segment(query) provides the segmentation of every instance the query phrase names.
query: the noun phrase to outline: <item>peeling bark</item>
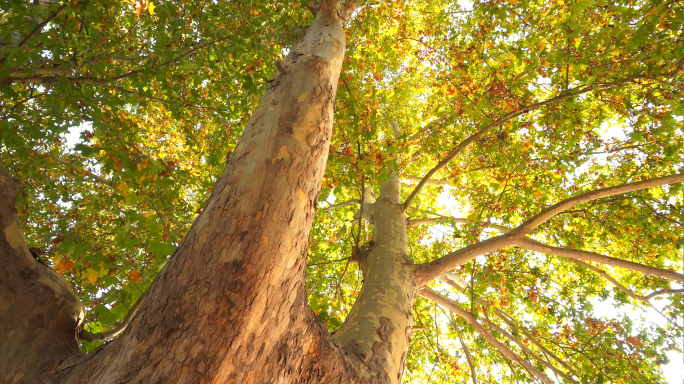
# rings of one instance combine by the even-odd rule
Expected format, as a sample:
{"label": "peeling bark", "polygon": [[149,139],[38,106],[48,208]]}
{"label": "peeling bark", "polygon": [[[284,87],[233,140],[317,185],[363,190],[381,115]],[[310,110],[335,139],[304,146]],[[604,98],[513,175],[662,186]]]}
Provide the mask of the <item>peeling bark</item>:
{"label": "peeling bark", "polygon": [[21,184],[9,175],[5,170],[0,168],[0,383],[27,383],[50,382],[41,380],[44,372],[57,372],[69,366],[70,362],[82,354],[77,341],[77,329],[84,316],[84,308],[65,280],[50,269],[36,261],[30,253],[23,236],[16,213],[16,195]]}
{"label": "peeling bark", "polygon": [[379,198],[372,206],[372,213],[374,220],[373,247],[368,254],[365,262],[363,287],[353,307],[343,325],[333,336],[335,343],[369,368],[374,374],[373,383],[401,383],[408,344],[408,335],[413,324],[412,312],[414,293],[414,267],[408,256],[405,217],[400,201],[400,181],[395,174],[391,179],[382,185]]}
{"label": "peeling bark", "polygon": [[[306,251],[331,137],[334,100],[345,49],[343,19],[355,5],[325,0],[318,7],[314,22],[304,37],[283,61],[252,116],[213,191],[213,195],[168,264],[149,289],[139,311],[122,336],[85,357],[79,350],[75,334],[82,314],[74,315],[74,306],[82,308],[75,295],[68,296],[64,284],[50,283],[58,277],[50,270],[31,259],[12,211],[14,199],[2,199],[9,202],[2,212],[2,299],[0,307],[2,338],[1,381],[11,383],[289,383],[360,383],[399,382],[406,345],[406,327],[411,307],[411,287],[401,293],[403,322],[395,325],[393,313],[378,319],[371,332],[375,341],[367,350],[370,361],[336,346],[331,336],[316,320],[307,303],[305,288]],[[396,275],[409,281],[405,248]],[[16,194],[17,186],[5,175],[3,192]],[[31,346],[22,356],[16,350]],[[357,343],[366,346],[365,338]],[[26,316],[13,316],[18,311]]]}

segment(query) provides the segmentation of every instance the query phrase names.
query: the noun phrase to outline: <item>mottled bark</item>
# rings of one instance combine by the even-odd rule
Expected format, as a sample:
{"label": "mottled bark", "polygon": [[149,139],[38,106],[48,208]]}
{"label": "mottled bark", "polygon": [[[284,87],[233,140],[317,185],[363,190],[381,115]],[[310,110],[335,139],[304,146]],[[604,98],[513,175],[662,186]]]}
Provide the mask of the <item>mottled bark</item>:
{"label": "mottled bark", "polygon": [[[358,339],[346,337],[340,349],[314,317],[306,302],[305,281],[306,251],[331,137],[334,99],[345,49],[343,19],[352,9],[333,0],[320,3],[313,25],[282,63],[244,131],[208,203],[171,260],[146,293],[143,305],[125,332],[110,343],[85,357],[79,352],[76,337],[78,317],[65,302],[79,304],[75,297],[51,301],[56,294],[40,286],[40,303],[38,293],[10,292],[21,278],[21,268],[9,268],[17,277],[3,270],[3,296],[12,297],[0,305],[1,314],[8,314],[9,306],[37,302],[23,311],[30,314],[48,305],[44,312],[64,316],[50,320],[56,324],[3,322],[2,345],[37,348],[46,342],[54,347],[56,355],[38,366],[35,360],[24,359],[14,368],[2,366],[1,374],[6,382],[31,383],[356,383],[399,383],[407,343],[406,332],[411,310],[411,277],[403,233],[403,245],[398,248],[386,239],[378,249],[394,253],[389,263],[392,284],[403,278],[402,286],[388,293],[382,305],[402,310],[388,309],[370,323],[350,326],[355,332],[364,327]],[[3,264],[20,259],[48,277],[54,273],[23,255],[26,245],[17,241],[22,232],[4,216]],[[371,276],[387,264],[387,258],[371,256]],[[364,290],[379,292],[390,288],[377,277],[368,280],[379,283]],[[27,291],[43,279],[30,276]],[[395,191],[391,205],[397,205],[399,195]],[[363,307],[356,313],[367,313]]]}
{"label": "mottled bark", "polygon": [[138,316],[123,335],[75,371],[74,383],[161,382],[185,383],[222,382],[299,382],[330,381],[348,371],[343,357],[332,344],[307,307],[304,275],[310,227],[327,157],[332,125],[334,98],[345,47],[343,28],[333,3],[324,3],[303,40],[295,46],[283,62],[244,131],[208,203],[172,259],[150,289]]}
{"label": "mottled bark", "polygon": [[405,217],[400,201],[400,179],[395,175],[382,185],[380,196],[372,206],[372,215],[374,224],[373,247],[368,254],[364,269],[364,283],[361,291],[343,326],[333,336],[335,343],[367,365],[376,376],[373,383],[400,383],[403,372],[409,329],[413,324],[412,311],[414,291],[414,267],[408,256]]}
{"label": "mottled bark", "polygon": [[15,383],[20,382],[31,383],[46,382],[41,379],[44,372],[57,372],[69,366],[71,360],[81,355],[76,334],[78,325],[84,317],[83,307],[64,279],[34,259],[27,246],[16,215],[16,195],[19,189],[20,183],[12,178],[6,171],[0,168],[0,379],[0,383]]}

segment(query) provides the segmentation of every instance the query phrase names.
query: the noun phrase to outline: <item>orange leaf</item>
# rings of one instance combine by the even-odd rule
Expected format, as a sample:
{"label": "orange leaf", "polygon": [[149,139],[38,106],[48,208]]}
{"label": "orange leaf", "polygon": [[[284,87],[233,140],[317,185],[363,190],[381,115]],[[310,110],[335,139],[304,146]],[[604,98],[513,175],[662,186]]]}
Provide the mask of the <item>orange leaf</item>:
{"label": "orange leaf", "polygon": [[61,274],[63,274],[67,271],[71,271],[74,267],[74,263],[69,260],[61,260],[57,261],[55,266]]}
{"label": "orange leaf", "polygon": [[641,339],[640,341],[637,337],[631,336],[629,337],[627,337],[626,340],[628,342],[635,347],[638,347],[641,343]]}
{"label": "orange leaf", "polygon": [[129,277],[131,277],[135,283],[138,283],[141,279],[142,276],[141,275],[136,269],[134,269],[129,272]]}

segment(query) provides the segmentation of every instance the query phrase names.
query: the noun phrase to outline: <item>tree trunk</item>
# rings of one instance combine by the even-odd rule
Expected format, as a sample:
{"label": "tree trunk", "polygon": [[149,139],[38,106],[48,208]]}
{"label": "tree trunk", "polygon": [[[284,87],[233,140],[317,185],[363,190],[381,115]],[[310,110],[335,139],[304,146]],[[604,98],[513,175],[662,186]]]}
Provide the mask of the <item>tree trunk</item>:
{"label": "tree trunk", "polygon": [[16,215],[16,196],[21,183],[12,178],[4,169],[0,168],[0,261],[0,383],[37,383],[44,372],[55,372],[61,369],[64,361],[82,356],[77,340],[77,329],[85,314],[83,307],[64,279],[47,267],[37,262],[31,254],[27,246]]}
{"label": "tree trunk", "polygon": [[393,174],[390,180],[382,184],[379,199],[371,206],[374,225],[373,246],[364,263],[364,282],[361,291],[343,325],[333,336],[335,343],[361,359],[374,370],[388,371],[389,381],[399,383],[403,372],[408,342],[408,330],[413,325],[412,310],[413,306],[414,270],[412,263],[408,256],[405,216],[400,201],[400,188],[401,184],[397,175]]}
{"label": "tree trunk", "polygon": [[[52,271],[36,263],[28,253],[10,203],[0,214],[5,239],[0,239],[2,263],[0,314],[0,383],[400,383],[407,342],[406,332],[411,323],[413,270],[407,257],[404,217],[399,205],[398,178],[386,184],[375,208],[375,220],[388,224],[376,227],[376,245],[368,260],[368,273],[363,291],[342,329],[333,337],[317,322],[306,301],[305,272],[309,236],[328,152],[332,127],[334,99],[345,49],[342,5],[336,1],[324,1],[304,39],[294,47],[277,72],[248,123],[207,204],[174,255],[147,292],[144,303],[126,331],[110,343],[87,355],[80,353],[76,339],[77,326],[82,317],[80,303]],[[3,193],[16,194],[16,188],[3,187]],[[14,186],[5,174],[3,184]]]}

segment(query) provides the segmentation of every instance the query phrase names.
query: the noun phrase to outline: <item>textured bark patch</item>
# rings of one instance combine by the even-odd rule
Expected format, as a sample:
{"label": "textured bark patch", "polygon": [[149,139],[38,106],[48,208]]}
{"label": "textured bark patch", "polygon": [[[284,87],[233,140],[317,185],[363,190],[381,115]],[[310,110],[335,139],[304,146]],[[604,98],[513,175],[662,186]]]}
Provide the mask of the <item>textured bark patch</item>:
{"label": "textured bark patch", "polygon": [[355,340],[353,340],[343,347],[343,350],[349,354],[358,357],[360,360],[365,361],[367,356],[364,352],[366,350]]}
{"label": "textured bark patch", "polygon": [[290,158],[290,154],[288,150],[288,146],[283,144],[280,148],[278,153],[275,158],[272,159],[272,163],[274,163],[279,160],[284,159],[288,159]]}
{"label": "textured bark patch", "polygon": [[395,328],[390,319],[386,317],[382,317],[378,320],[380,321],[380,326],[376,332],[383,342],[389,342],[391,338],[392,333],[394,332]]}

